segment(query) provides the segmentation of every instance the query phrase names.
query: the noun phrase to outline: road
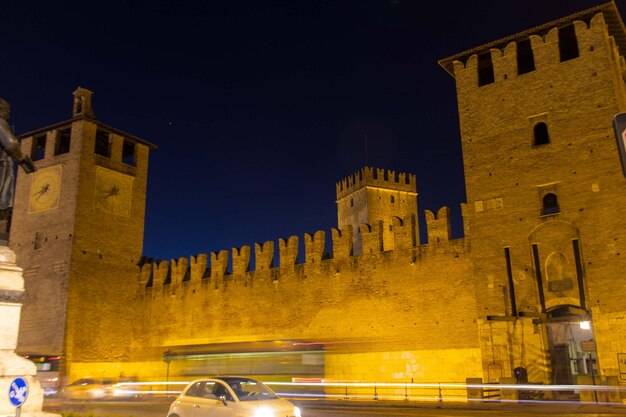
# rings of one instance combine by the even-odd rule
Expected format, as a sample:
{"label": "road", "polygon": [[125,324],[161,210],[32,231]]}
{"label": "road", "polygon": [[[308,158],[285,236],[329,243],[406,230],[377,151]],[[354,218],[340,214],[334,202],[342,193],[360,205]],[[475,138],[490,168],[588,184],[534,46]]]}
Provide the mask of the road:
{"label": "road", "polygon": [[[613,417],[626,415],[626,407],[618,405],[586,405],[557,403],[547,404],[503,404],[499,403],[477,404],[465,404],[397,403],[330,401],[294,401],[302,410],[303,417],[384,417],[407,416],[432,417],[572,417]],[[70,412],[81,415],[97,417],[125,416],[142,417],[165,417],[170,403],[165,401],[110,402],[45,400],[44,411],[55,412]]]}

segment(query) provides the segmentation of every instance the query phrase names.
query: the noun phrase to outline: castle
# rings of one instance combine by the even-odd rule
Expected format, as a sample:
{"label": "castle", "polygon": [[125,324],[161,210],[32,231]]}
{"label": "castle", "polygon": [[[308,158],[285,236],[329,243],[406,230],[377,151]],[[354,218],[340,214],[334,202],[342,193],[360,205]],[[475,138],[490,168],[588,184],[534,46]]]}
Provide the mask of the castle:
{"label": "castle", "polygon": [[[298,236],[178,259],[145,264],[142,249],[148,155],[155,145],[97,121],[91,108],[91,91],[76,89],[72,119],[22,135],[22,150],[32,156],[38,169],[31,177],[18,173],[10,243],[24,272],[26,291],[18,352],[62,356],[62,374],[71,380],[84,376],[133,377],[144,380],[167,377],[185,379],[192,375],[239,372],[269,377],[313,376],[333,380],[408,382],[461,382],[473,377],[492,383],[523,372],[530,382],[570,384],[594,375],[612,383],[626,382],[626,285],[621,275],[626,268],[626,218],[620,214],[626,203],[626,185],[612,123],[614,115],[626,110],[626,32],[615,3],[608,3],[441,60],[440,64],[456,81],[468,203],[463,204],[464,238],[451,239],[448,208],[426,213],[427,243],[419,244],[415,176],[366,167],[336,184],[339,228],[304,235],[304,263],[298,264]],[[324,254],[326,239],[332,240],[332,255]],[[250,270],[251,250],[255,255],[255,270]]]}

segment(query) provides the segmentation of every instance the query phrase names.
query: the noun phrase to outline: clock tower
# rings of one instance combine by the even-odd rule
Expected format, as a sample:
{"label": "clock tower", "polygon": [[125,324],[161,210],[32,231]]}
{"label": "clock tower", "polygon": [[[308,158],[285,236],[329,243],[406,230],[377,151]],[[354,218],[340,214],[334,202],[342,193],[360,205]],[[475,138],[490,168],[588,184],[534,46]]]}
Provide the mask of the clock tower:
{"label": "clock tower", "polygon": [[[105,314],[124,314],[130,303],[125,287],[131,284],[142,252],[149,150],[157,148],[144,140],[104,124],[96,119],[91,102],[92,92],[80,87],[74,92],[73,115],[71,119],[21,135],[23,153],[30,155],[37,169],[31,176],[18,171],[9,246],[16,253],[18,266],[24,269],[25,293],[17,353],[60,356],[64,364],[82,359],[73,356],[73,346],[83,346],[86,355],[103,356],[98,346],[92,346],[98,335],[105,332],[113,338],[120,337],[113,329],[92,328],[97,316]],[[119,340],[120,351],[109,350],[103,357],[123,357],[124,340]]]}

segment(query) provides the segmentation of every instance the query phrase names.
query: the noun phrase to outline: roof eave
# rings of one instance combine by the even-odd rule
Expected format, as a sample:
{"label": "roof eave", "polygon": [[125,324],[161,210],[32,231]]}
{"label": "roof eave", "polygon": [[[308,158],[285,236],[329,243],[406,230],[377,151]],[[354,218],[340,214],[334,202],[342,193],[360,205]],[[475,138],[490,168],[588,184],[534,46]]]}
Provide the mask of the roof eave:
{"label": "roof eave", "polygon": [[71,119],[60,122],[54,124],[21,134],[17,137],[20,139],[36,135],[45,131],[54,130],[78,120],[88,120],[98,125],[111,132],[124,137],[129,138],[148,147],[152,150],[157,149],[157,145],[151,143],[143,139],[110,126],[90,117],[82,116],[78,116]]}

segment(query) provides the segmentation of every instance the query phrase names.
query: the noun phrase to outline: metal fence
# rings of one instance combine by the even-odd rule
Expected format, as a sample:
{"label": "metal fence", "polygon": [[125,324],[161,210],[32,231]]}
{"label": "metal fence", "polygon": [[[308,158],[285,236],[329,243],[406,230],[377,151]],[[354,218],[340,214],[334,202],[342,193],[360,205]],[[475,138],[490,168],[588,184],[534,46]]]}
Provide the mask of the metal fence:
{"label": "metal fence", "polygon": [[[614,404],[622,402],[622,397],[626,397],[626,387],[611,385],[561,385],[515,384],[449,383],[407,383],[322,381],[318,382],[264,382],[280,396],[288,398],[367,401],[448,402],[496,401],[502,402],[513,401],[570,401]],[[115,384],[112,388],[113,398],[122,399],[136,398],[143,399],[174,397],[181,393],[188,382],[175,381],[177,382],[132,382]]]}

